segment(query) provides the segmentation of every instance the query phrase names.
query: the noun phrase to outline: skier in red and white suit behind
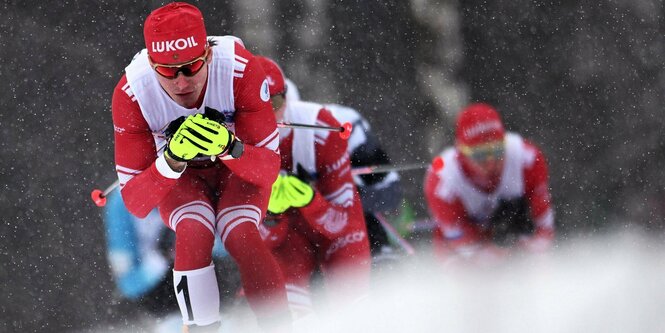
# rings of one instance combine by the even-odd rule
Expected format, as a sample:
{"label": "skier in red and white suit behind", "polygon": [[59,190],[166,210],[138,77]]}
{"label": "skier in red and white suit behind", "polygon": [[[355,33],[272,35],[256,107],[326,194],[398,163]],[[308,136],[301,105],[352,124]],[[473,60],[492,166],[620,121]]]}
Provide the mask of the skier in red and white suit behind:
{"label": "skier in red and white suit behind", "polygon": [[456,258],[484,262],[492,262],[505,256],[509,249],[523,249],[529,251],[544,251],[552,246],[555,228],[548,181],[548,170],[545,157],[538,147],[515,133],[505,132],[500,116],[492,106],[484,103],[476,103],[468,106],[457,117],[455,146],[446,149],[440,154],[445,166],[436,173],[431,167],[427,172],[424,189],[431,216],[437,221],[438,226],[433,235],[433,245],[435,254],[444,259]]}
{"label": "skier in red and white suit behind", "polygon": [[[321,269],[327,293],[333,302],[346,302],[356,300],[366,295],[369,285],[371,257],[369,243],[360,198],[352,177],[346,140],[335,132],[320,130],[281,128],[280,133],[281,168],[283,173],[274,184],[268,209],[270,213],[262,227],[263,238],[270,246],[285,276],[290,304],[297,316],[312,313],[310,280],[317,265]],[[286,90],[284,75],[276,63],[268,58],[257,56],[267,74],[274,110],[279,121],[336,127],[342,126],[321,104],[299,101],[285,101]]]}
{"label": "skier in red and white suit behind", "polygon": [[[283,276],[275,259],[261,238],[257,227],[264,217],[272,183],[279,173],[278,132],[269,99],[268,85],[264,71],[238,38],[229,36],[208,38],[201,13],[197,7],[177,1],[156,9],[146,19],[144,29],[146,48],[134,57],[114,90],[112,108],[115,137],[115,158],[122,196],[129,212],[141,218],[157,207],[164,222],[176,234],[173,276],[176,296],[186,329],[190,331],[216,331],[220,325],[219,291],[211,255],[215,237],[220,237],[226,249],[236,261],[247,298],[262,327],[290,331],[291,319]],[[225,119],[212,119],[211,115],[223,114]],[[210,108],[220,112],[207,113]]]}

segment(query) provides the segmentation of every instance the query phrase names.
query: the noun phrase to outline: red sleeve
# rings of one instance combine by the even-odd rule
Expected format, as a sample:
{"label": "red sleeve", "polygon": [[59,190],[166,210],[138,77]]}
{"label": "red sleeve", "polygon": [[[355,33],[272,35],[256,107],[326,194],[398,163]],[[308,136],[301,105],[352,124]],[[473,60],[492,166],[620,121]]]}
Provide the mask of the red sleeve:
{"label": "red sleeve", "polygon": [[472,244],[481,240],[480,232],[468,221],[464,207],[459,199],[455,199],[452,203],[442,199],[436,194],[436,190],[442,180],[436,173],[429,169],[426,175],[424,191],[430,214],[435,220],[438,228],[435,232],[435,235],[446,242],[449,246],[454,248]]}
{"label": "red sleeve", "polygon": [[526,149],[532,151],[535,156],[534,162],[526,165],[524,170],[525,184],[525,194],[529,204],[531,216],[535,224],[535,236],[551,240],[554,236],[553,214],[551,204],[551,197],[549,187],[549,174],[546,160],[542,152],[533,144],[525,141]]}
{"label": "red sleeve", "polygon": [[[315,187],[315,197],[309,205],[299,210],[301,214],[310,226],[328,238],[333,239],[339,235],[339,231],[333,232],[334,228],[326,228],[326,223],[316,223],[324,220],[357,228],[365,225],[360,198],[352,178],[350,160],[347,150],[347,141],[343,139],[335,132],[329,132],[317,131],[315,135],[315,147],[318,178]],[[338,127],[342,125],[328,111],[324,109],[319,112],[317,122],[326,126]]]}
{"label": "red sleeve", "polygon": [[112,101],[112,110],[114,129],[116,170],[118,174],[123,199],[130,213],[139,217],[145,217],[168,193],[175,184],[177,180],[163,176],[157,169],[155,163],[157,155],[154,139],[147,123],[143,117],[139,105],[131,96],[131,92],[127,93],[128,87],[126,78],[124,75],[114,90]]}
{"label": "red sleeve", "polygon": [[275,117],[269,99],[263,100],[261,96],[261,88],[267,77],[259,63],[254,60],[254,56],[236,42],[236,55],[248,60],[243,70],[237,69],[239,75],[234,76],[235,124],[236,136],[244,143],[244,152],[240,158],[221,161],[236,175],[247,182],[263,187],[270,187],[277,177],[280,162],[278,153],[279,139]]}

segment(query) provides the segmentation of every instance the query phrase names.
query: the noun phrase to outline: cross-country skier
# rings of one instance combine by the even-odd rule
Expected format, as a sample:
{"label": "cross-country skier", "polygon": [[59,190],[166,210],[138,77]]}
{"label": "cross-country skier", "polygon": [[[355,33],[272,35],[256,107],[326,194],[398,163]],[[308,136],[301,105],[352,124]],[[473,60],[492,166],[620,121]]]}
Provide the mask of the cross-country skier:
{"label": "cross-country skier", "polygon": [[[237,263],[246,297],[261,326],[289,330],[291,322],[283,276],[277,263],[259,234],[257,227],[264,216],[272,185],[279,171],[278,133],[270,102],[268,83],[264,71],[237,37],[208,37],[201,12],[190,4],[175,2],[156,9],[147,17],[144,27],[145,48],[135,56],[114,90],[112,106],[115,135],[115,155],[122,196],[129,211],[142,218],[157,206],[165,224],[175,232],[174,291],[187,329],[214,331],[220,325],[218,284],[211,260],[211,252],[215,237],[221,237],[224,246]],[[210,116],[219,113],[224,115],[223,120]]]}
{"label": "cross-country skier", "polygon": [[[272,249],[285,275],[290,303],[295,312],[301,314],[311,312],[310,280],[317,265],[321,269],[327,293],[335,301],[347,301],[365,296],[368,291],[371,259],[368,239],[360,199],[352,177],[346,140],[332,131],[283,128],[280,132],[281,174],[274,183],[268,209],[272,216],[267,217],[262,229],[265,241]],[[320,104],[285,99],[285,81],[282,71],[275,62],[267,58],[256,56],[267,74],[273,106],[277,119],[284,122],[339,127],[339,122]]]}
{"label": "cross-country skier", "polygon": [[490,104],[476,103],[468,106],[457,116],[455,145],[444,150],[440,155],[444,162],[444,167],[437,172],[428,169],[424,189],[430,213],[438,223],[433,236],[434,252],[443,258],[465,258],[481,261],[492,261],[506,255],[506,248],[517,248],[529,251],[543,251],[552,246],[554,239],[554,217],[548,182],[548,169],[544,155],[537,146],[515,133],[506,131],[498,113]]}
{"label": "cross-country skier", "polygon": [[[395,260],[400,256],[391,243],[386,229],[382,223],[387,223],[384,214],[397,211],[403,197],[403,193],[399,175],[396,171],[358,175],[354,175],[353,178],[361,198],[369,238],[373,264],[377,267],[384,263]],[[354,108],[337,104],[324,104],[325,108],[341,123],[349,123],[353,125],[353,130],[348,140],[347,150],[350,156],[352,169],[369,166],[390,165],[391,161],[388,155],[383,149],[375,135],[371,131],[371,127],[368,121]],[[285,78],[287,91],[286,96],[287,100],[299,100],[300,96],[296,85],[289,79]]]}

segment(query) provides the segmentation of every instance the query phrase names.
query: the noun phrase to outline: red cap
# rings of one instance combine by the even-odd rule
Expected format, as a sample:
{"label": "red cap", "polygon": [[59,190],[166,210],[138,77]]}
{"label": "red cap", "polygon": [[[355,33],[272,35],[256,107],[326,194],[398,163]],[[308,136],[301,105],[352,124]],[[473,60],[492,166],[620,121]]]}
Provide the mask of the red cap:
{"label": "red cap", "polygon": [[456,144],[470,146],[503,139],[505,134],[504,127],[497,111],[490,105],[483,103],[475,103],[466,107],[458,116],[456,127]]}
{"label": "red cap", "polygon": [[280,67],[272,60],[268,58],[261,56],[255,56],[255,59],[257,59],[265,72],[268,80],[270,96],[274,96],[280,94],[285,93],[286,91],[285,81],[283,73]]}
{"label": "red cap", "polygon": [[174,2],[154,10],[146,19],[144,26],[144,37],[149,56],[153,62],[161,64],[177,64],[189,61],[203,55],[205,51],[207,35],[202,14],[197,7],[183,2]]}

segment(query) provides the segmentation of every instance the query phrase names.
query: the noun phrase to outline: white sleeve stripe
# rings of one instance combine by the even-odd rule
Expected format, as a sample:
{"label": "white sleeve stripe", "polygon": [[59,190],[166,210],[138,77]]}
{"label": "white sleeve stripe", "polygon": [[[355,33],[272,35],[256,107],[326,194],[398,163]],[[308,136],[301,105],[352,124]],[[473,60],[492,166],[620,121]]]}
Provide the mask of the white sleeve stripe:
{"label": "white sleeve stripe", "polygon": [[239,74],[234,72],[233,76],[238,78],[242,78],[243,76],[243,74]]}
{"label": "white sleeve stripe", "polygon": [[130,97],[132,102],[134,102],[137,100],[136,97],[131,89],[130,85],[129,87],[129,82],[127,82],[121,89]]}
{"label": "white sleeve stripe", "polygon": [[316,125],[325,126],[330,127],[330,124],[327,123],[318,119],[315,122]]}
{"label": "white sleeve stripe", "polygon": [[314,134],[315,138],[324,139],[325,141],[329,135],[330,131],[316,131]]}
{"label": "white sleeve stripe", "polygon": [[122,187],[134,177],[134,175],[124,175],[126,174],[117,173],[118,177],[121,187]]}
{"label": "white sleeve stripe", "polygon": [[325,195],[325,198],[328,199],[334,198],[344,194],[347,193],[353,189],[353,185],[347,182],[345,184],[335,191],[329,194]]}
{"label": "white sleeve stripe", "polygon": [[246,63],[244,64],[248,63],[248,59],[245,58],[236,54],[235,56],[235,60],[240,61],[238,62]]}
{"label": "white sleeve stripe", "polygon": [[349,207],[353,205],[354,192],[351,184],[345,183],[341,188],[331,194],[325,196],[325,199],[335,205],[345,207]]}
{"label": "white sleeve stripe", "polygon": [[246,64],[239,62],[235,61],[237,62],[234,62],[234,67],[233,69],[234,73],[238,73],[243,74],[246,68]]}
{"label": "white sleeve stripe", "polygon": [[134,175],[138,174],[142,172],[142,170],[138,170],[125,167],[118,165],[116,165],[116,171],[120,173]]}
{"label": "white sleeve stripe", "polygon": [[276,128],[276,130],[270,134],[262,141],[255,145],[257,147],[264,147],[271,150],[276,151],[279,147],[279,132]]}
{"label": "white sleeve stripe", "polygon": [[271,133],[263,140],[254,146],[259,147],[260,147],[264,146],[267,142],[271,141],[274,137],[275,136],[279,134],[279,131],[276,129]]}

